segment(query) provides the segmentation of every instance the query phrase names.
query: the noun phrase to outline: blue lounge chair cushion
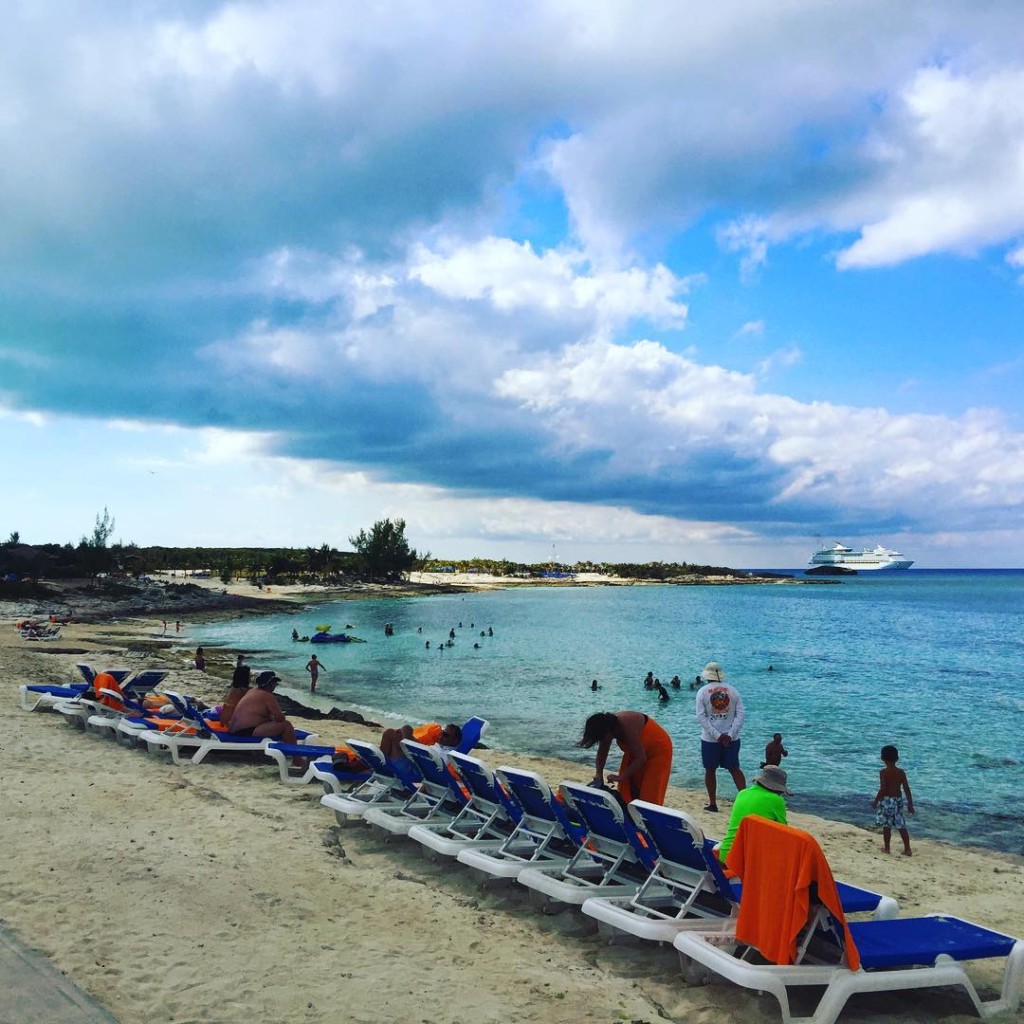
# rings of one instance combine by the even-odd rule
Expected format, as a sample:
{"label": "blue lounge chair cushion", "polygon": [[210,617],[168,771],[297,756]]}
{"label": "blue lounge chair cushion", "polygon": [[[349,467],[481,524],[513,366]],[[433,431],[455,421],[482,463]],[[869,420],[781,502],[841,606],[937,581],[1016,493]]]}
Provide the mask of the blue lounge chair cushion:
{"label": "blue lounge chair cushion", "polygon": [[848,914],[875,911],[881,899],[880,894],[867,890],[836,880],[836,886],[844,913]]}
{"label": "blue lounge chair cushion", "polygon": [[88,688],[87,684],[72,684],[69,686],[62,686],[47,684],[33,684],[26,687],[29,692],[45,694],[56,697],[63,697],[71,699],[79,696]]}
{"label": "blue lounge chair cushion", "polygon": [[[851,885],[847,883],[836,881],[835,885],[840,897],[842,907],[845,914],[873,912],[878,906],[881,900],[880,894]],[[729,879],[729,885],[735,900],[739,902],[742,895],[742,883],[736,879]]]}
{"label": "blue lounge chair cushion", "polygon": [[1016,939],[954,917],[936,916],[917,918],[899,918],[883,921],[847,922],[860,956],[864,968],[882,968],[932,965],[938,955],[945,954],[955,960],[968,960],[1008,956]]}
{"label": "blue lounge chair cushion", "polygon": [[487,721],[478,717],[471,717],[462,727],[462,735],[460,741],[454,749],[461,753],[468,754],[476,747],[488,725]]}
{"label": "blue lounge chair cushion", "polygon": [[387,758],[387,764],[394,776],[410,790],[415,790],[422,781],[422,775],[412,762],[405,758]]}

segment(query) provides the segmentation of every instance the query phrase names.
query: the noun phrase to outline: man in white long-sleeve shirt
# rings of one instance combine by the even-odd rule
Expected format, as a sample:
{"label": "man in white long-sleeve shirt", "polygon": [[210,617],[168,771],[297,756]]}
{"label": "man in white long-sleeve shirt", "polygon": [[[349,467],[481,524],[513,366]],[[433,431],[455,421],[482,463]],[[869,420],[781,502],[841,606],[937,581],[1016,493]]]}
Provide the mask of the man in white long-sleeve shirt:
{"label": "man in white long-sleeve shirt", "polygon": [[742,699],[737,690],[725,682],[725,674],[717,663],[709,661],[701,674],[705,684],[696,694],[696,717],[701,726],[701,751],[709,802],[704,810],[717,812],[717,768],[722,767],[730,772],[738,790],[746,789],[745,777],[739,765],[740,735],[745,715]]}

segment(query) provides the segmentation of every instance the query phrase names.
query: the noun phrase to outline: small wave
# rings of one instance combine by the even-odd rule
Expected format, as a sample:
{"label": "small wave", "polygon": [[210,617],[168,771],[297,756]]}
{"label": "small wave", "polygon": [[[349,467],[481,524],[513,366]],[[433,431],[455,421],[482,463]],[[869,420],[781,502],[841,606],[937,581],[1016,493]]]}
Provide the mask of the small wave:
{"label": "small wave", "polygon": [[971,762],[973,766],[982,769],[991,769],[1010,768],[1020,765],[1020,761],[1010,757],[998,757],[991,755],[980,753],[975,753],[971,755]]}

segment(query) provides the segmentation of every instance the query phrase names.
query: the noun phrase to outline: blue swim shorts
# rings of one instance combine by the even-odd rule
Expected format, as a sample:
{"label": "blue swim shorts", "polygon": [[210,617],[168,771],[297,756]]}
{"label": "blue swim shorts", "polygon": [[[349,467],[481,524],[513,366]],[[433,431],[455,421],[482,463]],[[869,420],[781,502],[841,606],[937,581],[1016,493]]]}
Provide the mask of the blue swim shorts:
{"label": "blue swim shorts", "polygon": [[701,741],[701,752],[702,762],[705,769],[724,768],[730,770],[739,767],[740,739],[734,739],[730,744],[724,745],[717,742]]}

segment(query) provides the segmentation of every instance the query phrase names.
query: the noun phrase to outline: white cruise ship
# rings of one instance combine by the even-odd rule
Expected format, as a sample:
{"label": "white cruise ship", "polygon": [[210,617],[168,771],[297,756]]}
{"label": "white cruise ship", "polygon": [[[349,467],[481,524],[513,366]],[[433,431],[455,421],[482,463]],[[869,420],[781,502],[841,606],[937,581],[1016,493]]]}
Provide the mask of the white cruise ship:
{"label": "white cruise ship", "polygon": [[855,550],[837,542],[832,546],[823,548],[813,554],[809,564],[813,566],[829,566],[852,570],[882,570],[907,569],[913,565],[913,560],[907,559],[900,553],[879,545],[874,548]]}

